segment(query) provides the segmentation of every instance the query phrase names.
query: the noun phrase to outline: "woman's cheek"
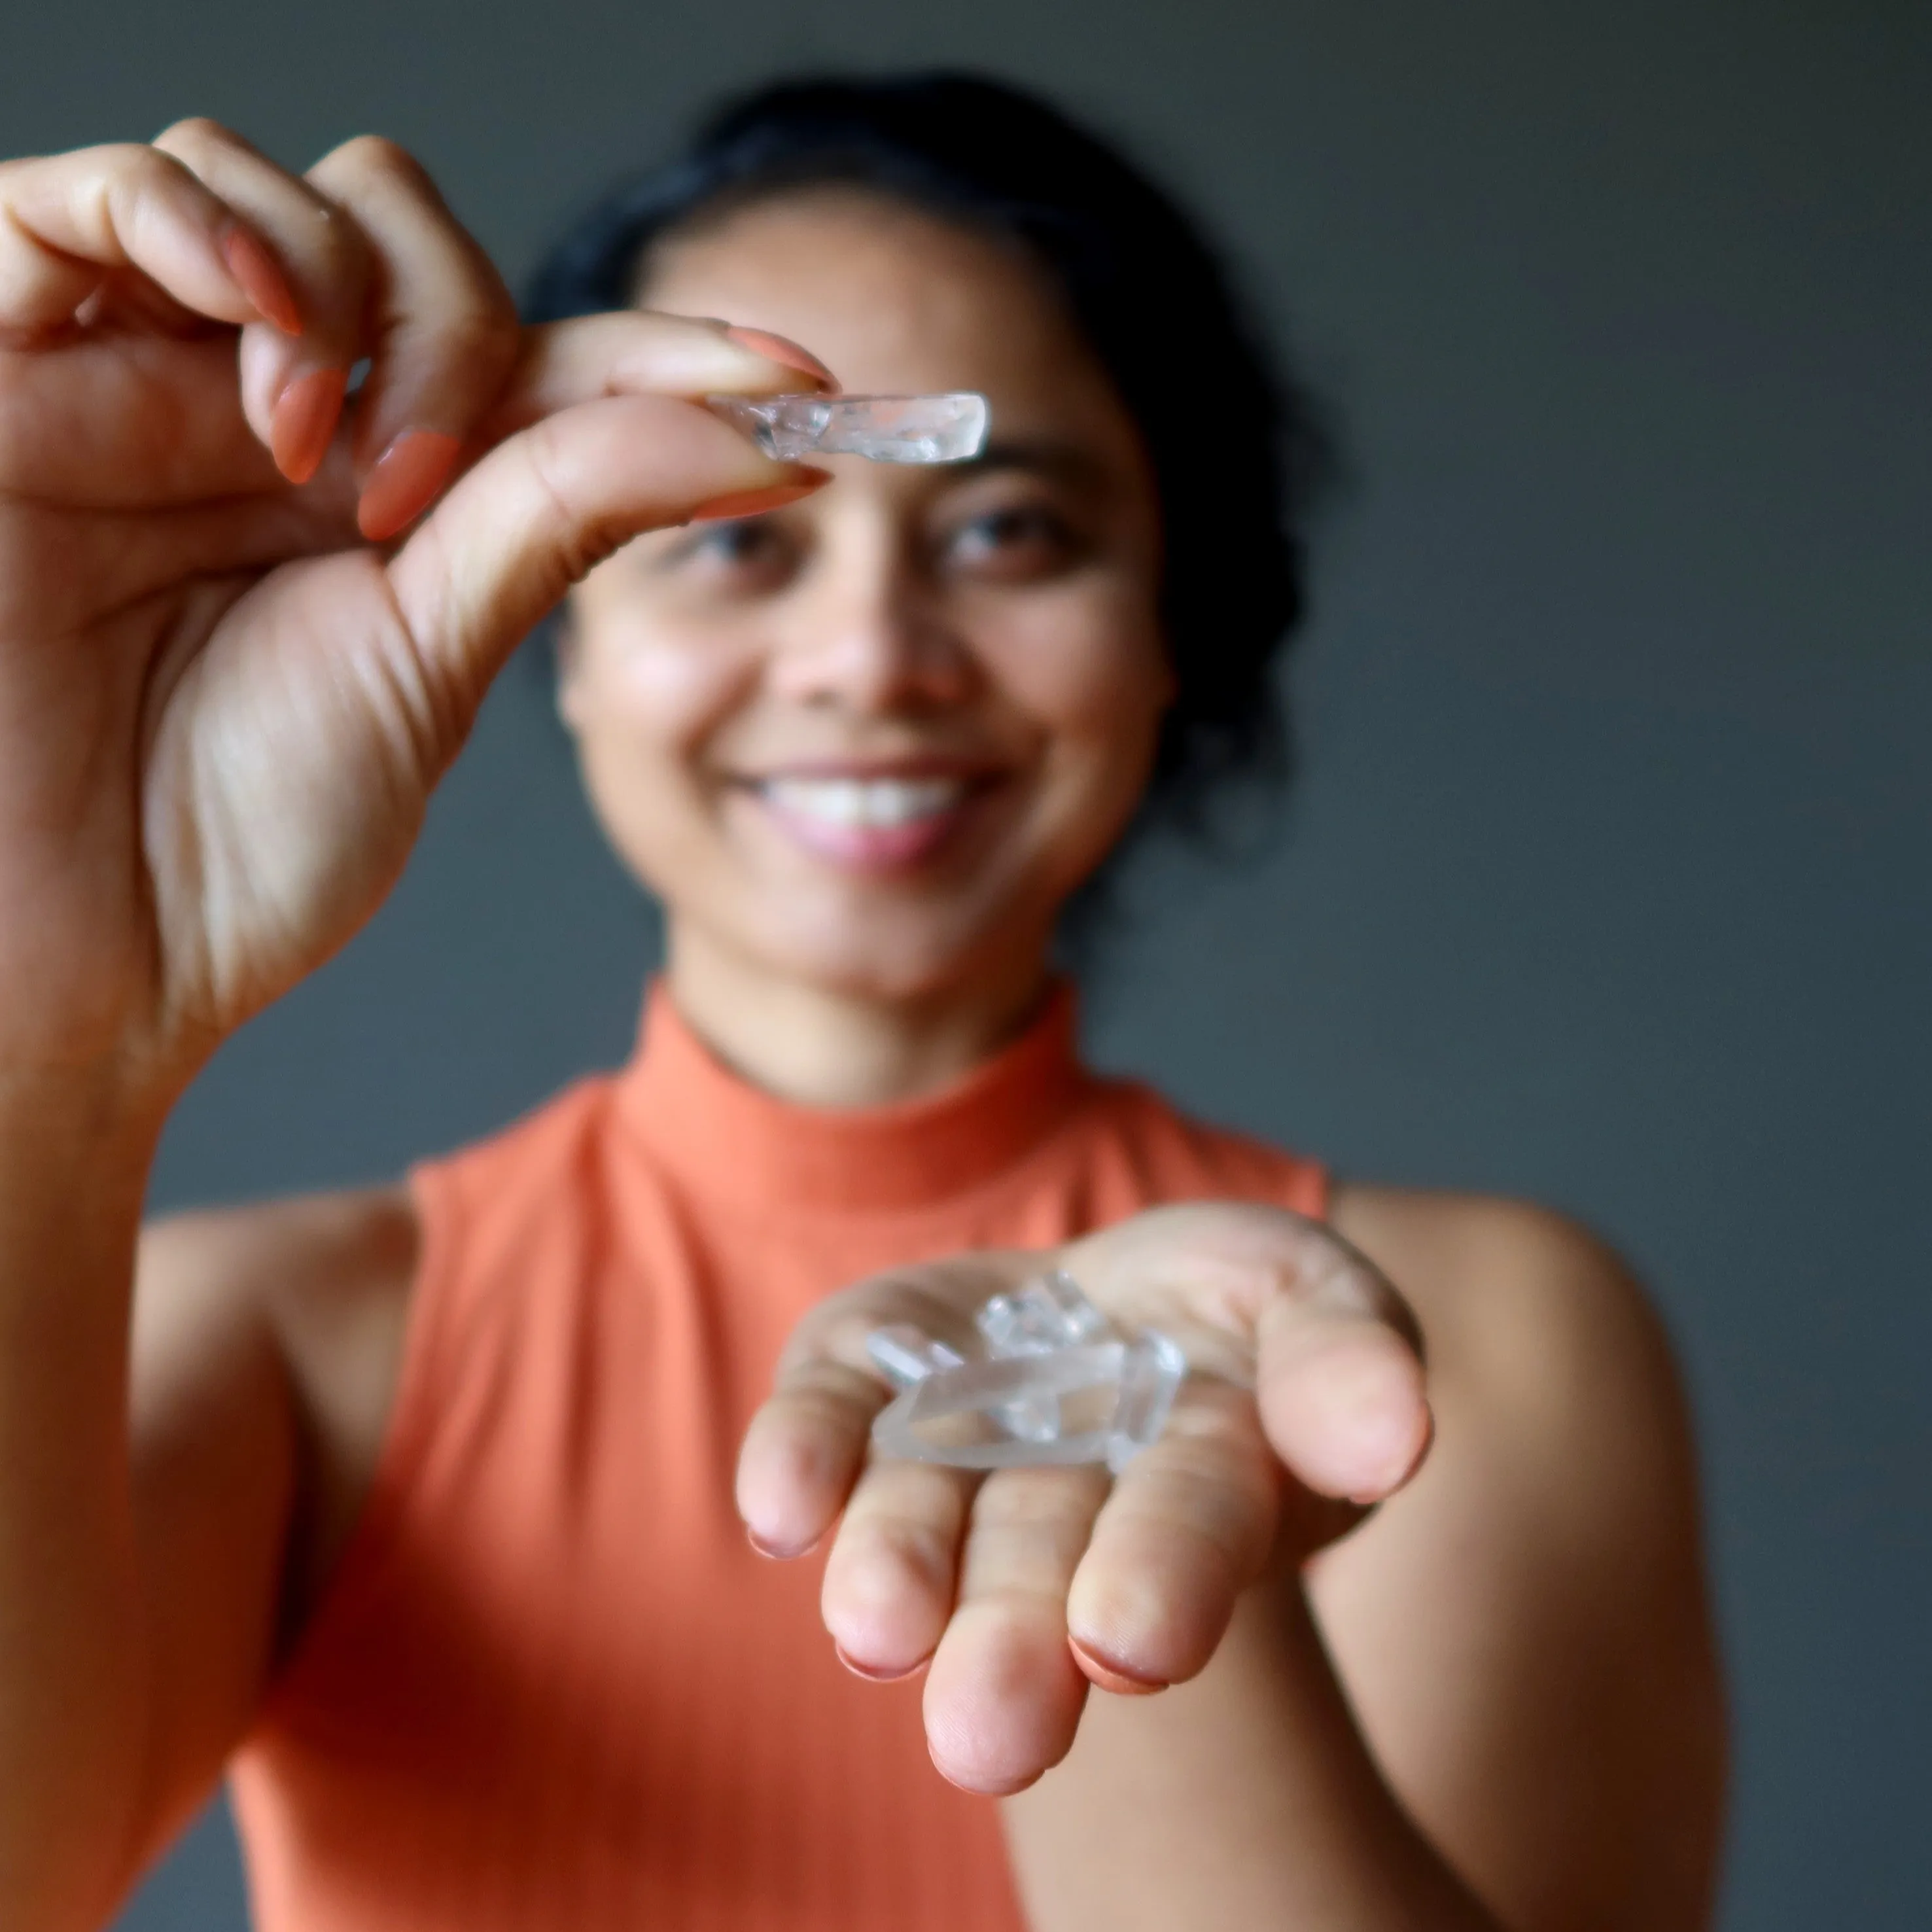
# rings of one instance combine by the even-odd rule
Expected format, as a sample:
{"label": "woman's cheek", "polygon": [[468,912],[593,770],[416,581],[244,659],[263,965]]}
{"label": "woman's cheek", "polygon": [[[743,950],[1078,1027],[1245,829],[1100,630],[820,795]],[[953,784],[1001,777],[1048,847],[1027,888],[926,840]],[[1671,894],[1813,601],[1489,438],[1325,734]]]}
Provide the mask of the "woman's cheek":
{"label": "woman's cheek", "polygon": [[748,682],[744,655],[714,635],[700,640],[667,637],[662,628],[609,624],[585,639],[581,702],[574,707],[584,775],[605,830],[627,860],[660,894],[674,891],[679,853],[694,839],[703,844],[710,807],[704,767],[705,751],[741,704]]}
{"label": "woman's cheek", "polygon": [[1167,686],[1164,653],[1153,636],[1135,638],[1117,624],[1077,634],[1061,631],[1049,650],[1043,641],[1022,674],[1026,688],[1012,694],[1029,712],[1047,749],[1040,828],[1059,854],[1056,869],[1078,877],[1110,846],[1133,813],[1151,766]]}
{"label": "woman's cheek", "polygon": [[1152,730],[1168,699],[1172,682],[1159,637],[1136,611],[1124,610],[1113,621],[1097,621],[1043,628],[1036,637],[1016,641],[1005,681],[1012,702],[1048,736],[1106,741],[1124,756]]}
{"label": "woman's cheek", "polygon": [[636,752],[670,757],[693,755],[706,738],[741,705],[755,679],[755,656],[716,635],[687,638],[667,636],[660,627],[640,627],[602,640],[600,669],[590,708],[596,721],[592,728],[622,736]]}

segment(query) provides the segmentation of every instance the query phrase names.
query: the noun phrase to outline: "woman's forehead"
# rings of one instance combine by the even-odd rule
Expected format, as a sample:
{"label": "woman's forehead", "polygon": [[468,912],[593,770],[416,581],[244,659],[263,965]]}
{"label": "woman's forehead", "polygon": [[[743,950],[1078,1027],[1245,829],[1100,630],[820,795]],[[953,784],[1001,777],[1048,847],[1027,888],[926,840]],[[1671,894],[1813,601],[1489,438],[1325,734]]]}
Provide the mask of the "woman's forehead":
{"label": "woman's forehead", "polygon": [[826,362],[848,391],[894,393],[975,388],[1029,412],[1058,395],[1078,404],[1081,389],[1107,391],[1106,380],[1036,267],[1012,248],[878,193],[824,188],[760,202],[660,244],[640,294],[645,304],[676,313],[711,315],[792,337]]}

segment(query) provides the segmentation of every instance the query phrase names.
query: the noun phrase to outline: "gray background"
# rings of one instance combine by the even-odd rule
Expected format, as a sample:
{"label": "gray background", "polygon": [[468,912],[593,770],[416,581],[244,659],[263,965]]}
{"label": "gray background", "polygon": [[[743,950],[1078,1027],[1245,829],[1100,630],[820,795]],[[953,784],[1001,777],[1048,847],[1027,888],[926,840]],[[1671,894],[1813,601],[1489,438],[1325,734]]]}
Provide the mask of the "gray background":
{"label": "gray background", "polygon": [[[189,110],[220,116],[294,163],[368,128],[411,144],[513,272],[580,191],[650,152],[707,92],[796,62],[968,60],[1046,84],[1132,137],[1215,216],[1347,421],[1359,482],[1324,547],[1319,617],[1296,679],[1308,758],[1287,839],[1244,870],[1158,863],[1090,1016],[1094,1048],[1210,1113],[1322,1151],[1352,1171],[1524,1192],[1562,1204],[1610,1232],[1652,1280],[1683,1347],[1700,1417],[1738,1745],[1727,1927],[1932,1925],[1932,1669],[1925,1166],[1932,1156],[1932,766],[1923,746],[1932,718],[1932,12],[1875,0],[988,0],[950,15],[875,0],[542,8],[494,0],[274,10],[237,0],[11,8],[0,76],[0,152],[142,135]],[[347,956],[233,1045],[180,1112],[155,1187],[161,1204],[349,1181],[480,1132],[627,1044],[654,926],[594,838],[531,680],[515,677],[494,700],[396,902]],[[126,1926],[220,1932],[242,1923],[230,1839],[218,1814],[150,1882]],[[1174,371],[1214,407],[1213,371]]]}

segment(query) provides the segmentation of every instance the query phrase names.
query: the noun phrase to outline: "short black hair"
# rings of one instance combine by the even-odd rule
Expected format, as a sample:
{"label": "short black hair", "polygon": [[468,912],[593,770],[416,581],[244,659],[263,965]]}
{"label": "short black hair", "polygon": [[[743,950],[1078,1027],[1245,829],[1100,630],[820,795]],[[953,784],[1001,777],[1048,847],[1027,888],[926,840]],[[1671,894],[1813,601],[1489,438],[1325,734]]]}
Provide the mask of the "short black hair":
{"label": "short black hair", "polygon": [[944,72],[910,76],[790,79],[734,98],[706,118],[680,158],[609,194],[563,235],[534,273],[524,309],[530,321],[551,321],[633,304],[654,243],[675,231],[789,191],[828,185],[868,188],[1019,247],[1043,272],[1140,429],[1156,484],[1165,545],[1161,614],[1176,685],[1136,829],[1164,820],[1198,833],[1210,830],[1215,803],[1246,782],[1276,791],[1288,776],[1290,740],[1276,670],[1306,611],[1306,531],[1311,508],[1334,467],[1328,431],[1307,390],[1271,358],[1227,272],[1196,221],[1120,152],[1034,94],[985,76]]}

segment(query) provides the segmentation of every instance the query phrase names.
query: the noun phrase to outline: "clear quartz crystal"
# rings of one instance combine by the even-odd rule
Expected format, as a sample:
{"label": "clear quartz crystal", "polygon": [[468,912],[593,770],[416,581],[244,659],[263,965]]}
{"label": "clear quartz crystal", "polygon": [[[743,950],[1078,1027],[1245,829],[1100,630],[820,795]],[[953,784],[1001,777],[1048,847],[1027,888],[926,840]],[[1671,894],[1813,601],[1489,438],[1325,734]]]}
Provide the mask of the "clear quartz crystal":
{"label": "clear quartz crystal", "polygon": [[796,461],[817,455],[850,454],[888,464],[938,464],[964,460],[979,454],[986,443],[988,421],[987,400],[975,392],[920,396],[830,396],[800,393],[754,399],[715,394],[706,398],[708,407],[747,434],[766,455],[781,461]]}
{"label": "clear quartz crystal", "polygon": [[901,1391],[874,1424],[874,1447],[884,1455],[980,1468],[1030,1464],[1106,1462],[1116,1472],[1160,1434],[1187,1364],[1172,1340],[1150,1329],[1123,1339],[1068,1274],[1058,1270],[988,1300],[975,1317],[986,1355],[974,1363],[906,1324],[874,1330],[867,1345],[874,1363]]}
{"label": "clear quartz crystal", "polygon": [[908,1388],[938,1371],[963,1365],[964,1358],[944,1342],[928,1339],[916,1328],[900,1323],[873,1330],[868,1338],[868,1351],[875,1366],[899,1388]]}

